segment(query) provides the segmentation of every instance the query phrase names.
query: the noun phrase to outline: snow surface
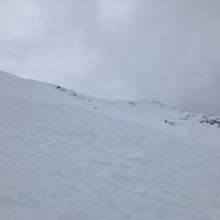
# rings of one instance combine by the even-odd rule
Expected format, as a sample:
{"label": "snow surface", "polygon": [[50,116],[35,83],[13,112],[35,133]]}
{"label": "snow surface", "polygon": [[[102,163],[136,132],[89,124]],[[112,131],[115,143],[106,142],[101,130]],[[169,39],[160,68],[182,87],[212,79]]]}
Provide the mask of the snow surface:
{"label": "snow surface", "polygon": [[220,220],[220,128],[214,125],[200,123],[204,115],[181,111],[158,102],[149,102],[145,101],[131,102],[101,100],[85,96],[58,86],[22,79],[0,71],[0,220],[7,220],[149,220]]}

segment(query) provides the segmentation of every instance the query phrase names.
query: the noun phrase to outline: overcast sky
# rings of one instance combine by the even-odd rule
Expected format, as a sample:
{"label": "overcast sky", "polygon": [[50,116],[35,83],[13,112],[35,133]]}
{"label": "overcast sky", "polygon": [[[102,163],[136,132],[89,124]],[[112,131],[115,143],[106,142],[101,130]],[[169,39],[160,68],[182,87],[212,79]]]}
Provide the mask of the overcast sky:
{"label": "overcast sky", "polygon": [[0,0],[0,69],[25,77],[59,84],[85,94],[99,97],[117,99],[137,99],[158,100],[188,109],[200,112],[220,113],[220,4],[220,0],[75,0]]}

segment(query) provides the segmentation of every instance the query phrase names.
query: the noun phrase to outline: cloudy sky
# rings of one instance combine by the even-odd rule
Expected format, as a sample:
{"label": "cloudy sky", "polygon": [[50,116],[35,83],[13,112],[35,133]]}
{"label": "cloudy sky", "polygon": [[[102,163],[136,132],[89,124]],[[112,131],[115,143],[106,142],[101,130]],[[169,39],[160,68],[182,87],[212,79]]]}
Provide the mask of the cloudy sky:
{"label": "cloudy sky", "polygon": [[59,84],[83,93],[93,96],[116,99],[139,99],[158,100],[187,109],[201,112],[220,113],[220,12],[220,0],[214,0],[84,0],[0,0],[0,69],[25,77]]}

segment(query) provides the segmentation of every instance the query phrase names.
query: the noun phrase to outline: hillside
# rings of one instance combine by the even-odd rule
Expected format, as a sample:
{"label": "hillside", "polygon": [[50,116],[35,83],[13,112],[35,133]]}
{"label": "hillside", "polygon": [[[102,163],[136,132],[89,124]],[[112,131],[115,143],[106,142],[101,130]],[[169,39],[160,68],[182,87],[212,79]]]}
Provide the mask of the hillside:
{"label": "hillside", "polygon": [[220,219],[220,140],[219,117],[182,111],[159,102],[137,101],[128,102],[103,100],[85,96],[57,85],[48,84],[20,78],[0,71],[0,219],[7,220],[107,220],[165,220],[198,220],[207,219],[216,220]]}

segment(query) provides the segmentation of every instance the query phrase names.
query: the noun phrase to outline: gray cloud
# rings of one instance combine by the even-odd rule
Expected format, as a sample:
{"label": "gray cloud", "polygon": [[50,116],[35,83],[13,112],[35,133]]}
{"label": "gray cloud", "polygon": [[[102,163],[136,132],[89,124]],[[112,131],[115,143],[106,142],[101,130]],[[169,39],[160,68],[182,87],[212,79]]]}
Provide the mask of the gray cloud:
{"label": "gray cloud", "polygon": [[0,25],[1,29],[0,42],[0,69],[30,78],[57,83],[90,95],[118,99],[156,99],[188,109],[201,112],[220,113],[220,103],[217,98],[220,93],[219,84],[219,75],[220,31],[219,27],[220,21],[219,11],[220,7],[220,2],[216,0],[166,0],[148,0],[144,1],[130,0],[62,0],[10,0],[6,1],[0,0]]}

